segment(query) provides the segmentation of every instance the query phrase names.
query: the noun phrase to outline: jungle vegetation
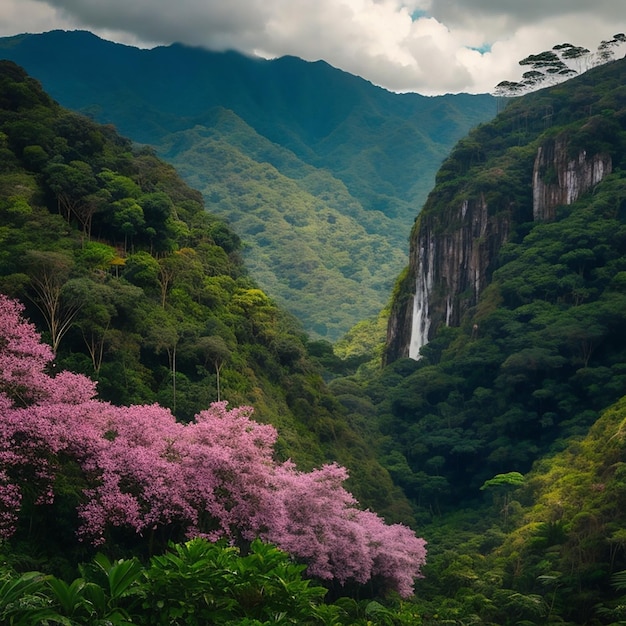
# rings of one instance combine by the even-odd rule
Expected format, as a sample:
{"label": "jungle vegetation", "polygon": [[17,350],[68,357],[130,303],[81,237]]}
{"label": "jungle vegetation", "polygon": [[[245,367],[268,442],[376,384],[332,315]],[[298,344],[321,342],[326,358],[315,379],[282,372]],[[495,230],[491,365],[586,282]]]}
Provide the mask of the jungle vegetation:
{"label": "jungle vegetation", "polygon": [[[105,545],[105,557],[79,542],[76,505],[91,506],[79,493],[96,492],[111,483],[108,477],[90,487],[97,466],[88,459],[91,444],[79,445],[75,451],[53,443],[36,453],[37,441],[57,441],[52,423],[28,434],[41,421],[40,402],[67,403],[63,420],[91,402],[90,379],[97,386],[98,400],[118,408],[172,416],[179,428],[192,427],[196,415],[212,406],[253,406],[257,427],[277,429],[271,458],[285,468],[284,487],[309,479],[308,495],[316,488],[334,506],[360,504],[380,512],[388,522],[412,522],[409,503],[376,458],[369,438],[371,427],[360,420],[350,423],[342,406],[326,388],[320,364],[328,345],[310,341],[295,318],[277,306],[248,275],[239,256],[240,240],[227,224],[205,210],[202,196],[183,182],[171,166],[158,159],[150,148],[136,148],[109,126],[102,126],[58,106],[22,68],[7,60],[0,63],[0,241],[0,291],[22,306],[24,317],[35,324],[47,345],[30,342],[29,347],[17,347],[23,322],[6,322],[0,347],[4,429],[2,491],[4,538],[1,550],[0,615],[10,624],[154,623],[149,611],[163,609],[159,586],[147,593],[148,556],[182,554],[197,585],[206,563],[223,562],[215,597],[178,602],[161,619],[190,621],[200,602],[218,623],[355,623],[377,614],[384,620],[401,618],[377,602],[384,588],[374,585],[359,593],[360,582],[337,586],[330,599],[354,597],[329,610],[321,600],[330,590],[302,578],[303,567],[274,547],[241,541],[241,556],[253,565],[225,564],[237,555],[230,548],[181,543],[180,527],[172,523],[172,509],[163,513],[171,528],[154,543],[138,526],[135,538],[123,534]],[[131,488],[140,456],[129,475],[121,479],[119,495],[101,499],[114,507],[100,518],[136,523],[135,513],[121,511],[128,499],[138,497],[141,482]],[[223,572],[242,567],[242,576],[241,594],[250,600],[232,603],[234,582]],[[362,530],[376,519],[371,511],[355,512],[337,528],[363,517]],[[252,598],[270,592],[271,584],[279,586],[276,606]],[[112,426],[101,442],[122,442],[120,428]],[[351,492],[325,490],[325,485],[344,483]],[[71,443],[74,426],[56,433]],[[55,479],[36,496],[51,470]],[[299,497],[281,506],[303,505],[306,500]],[[121,457],[110,468],[122,472]],[[147,463],[145,470],[154,471],[159,464]],[[332,519],[328,511],[321,516],[328,524]],[[150,592],[156,605],[148,610]],[[166,458],[177,463],[177,452]],[[267,509],[277,515],[280,506]]]}
{"label": "jungle vegetation", "polygon": [[[0,123],[2,134],[0,287],[4,293],[25,303],[27,317],[39,326],[56,354],[57,367],[85,374],[97,381],[100,398],[119,404],[160,402],[184,422],[214,401],[225,400],[234,406],[253,404],[258,420],[273,423],[280,431],[279,454],[310,468],[331,459],[344,464],[373,499],[364,501],[373,506],[378,496],[393,506],[391,480],[376,462],[363,437],[344,420],[340,406],[326,388],[319,368],[308,355],[310,341],[295,318],[277,306],[248,275],[239,256],[240,239],[223,221],[204,210],[202,196],[182,182],[174,170],[145,148],[136,149],[112,128],[96,124],[55,104],[26,73],[10,62],[3,62]],[[356,478],[371,461],[376,480]]]}
{"label": "jungle vegetation", "polygon": [[[63,111],[14,65],[4,65],[3,154],[3,292],[19,297],[52,346],[56,336],[58,365],[94,377],[104,398],[120,404],[157,401],[173,410],[182,422],[191,421],[202,394],[254,405],[260,418],[278,427],[278,459],[295,458],[306,469],[335,458],[351,470],[351,491],[389,519],[411,523],[428,542],[428,560],[411,602],[338,600],[343,616],[317,612],[322,591],[305,592],[296,571],[280,577],[301,590],[306,609],[313,623],[466,624],[622,624],[626,563],[624,482],[626,246],[626,190],[624,178],[626,131],[625,61],[615,61],[560,85],[512,100],[493,122],[480,125],[457,145],[440,169],[426,210],[484,191],[494,208],[516,205],[511,239],[499,254],[489,287],[458,328],[441,328],[417,361],[403,359],[380,368],[385,311],[375,320],[360,323],[336,346],[312,340],[246,274],[237,256],[237,238],[223,222],[202,210],[202,198],[186,186],[149,149],[137,150],[113,131]],[[554,136],[567,136],[574,156],[581,150],[611,154],[613,173],[576,203],[558,208],[553,222],[533,223],[530,178],[538,144]],[[61,612],[49,583],[88,588],[86,601],[93,604],[94,580],[87,558],[82,572],[31,573],[49,567],[54,555],[34,555],[27,541],[6,552],[5,591],[26,585],[34,600]],[[44,269],[51,260],[68,262],[72,272],[59,293],[76,303],[84,279],[96,296],[100,284],[124,284],[132,304],[115,304],[109,325],[94,313],[78,324],[86,309],[45,307],[43,294],[55,294]],[[167,560],[133,565],[123,557],[120,571],[136,568],[138,582],[121,604],[100,576],[107,611],[135,611],[135,592],[151,598],[152,573],[194,548],[204,558],[201,545],[171,547]],[[101,194],[103,210],[92,213],[66,199],[58,166],[78,183],[87,170],[72,161],[88,162],[97,182],[85,196]],[[169,196],[173,209],[152,217],[164,228],[153,234],[136,218],[157,189]],[[254,612],[233,615],[225,605],[224,620],[254,624],[268,617]],[[88,260],[96,244],[115,256],[108,262]],[[210,339],[203,372],[191,350],[204,345]],[[191,272],[188,249],[201,255],[201,268]],[[204,301],[206,278],[220,278],[208,293],[220,296]],[[213,320],[209,332],[193,334],[199,320]],[[149,177],[153,169],[164,173],[168,184]],[[185,223],[187,230],[171,231],[170,220]],[[97,556],[96,572],[113,566]],[[146,331],[151,319],[161,320],[152,334]],[[104,135],[101,152],[90,141]],[[96,374],[98,349],[102,345],[102,362]],[[190,335],[162,332],[188,328]],[[228,271],[212,275],[213,263]],[[75,123],[91,132],[69,131]],[[163,272],[169,262],[181,272]],[[38,116],[45,120],[28,135]],[[86,602],[76,595],[77,612]],[[393,295],[401,297],[401,279]]]}
{"label": "jungle vegetation", "polygon": [[490,95],[450,94],[438,97],[392,93],[322,62],[309,63],[291,56],[268,61],[231,52],[216,52],[177,44],[146,51],[105,41],[88,32],[55,31],[38,35],[21,35],[0,39],[0,57],[15,61],[43,84],[47,92],[64,106],[115,127],[134,142],[152,146],[162,158],[174,166],[187,183],[202,193],[207,210],[226,221],[243,242],[240,251],[250,276],[279,305],[297,317],[310,337],[334,342],[360,321],[375,317],[384,306],[395,277],[406,262],[407,238],[418,208],[432,186],[438,166],[458,139],[478,123],[494,117],[496,100]]}
{"label": "jungle vegetation", "polygon": [[[444,211],[446,206],[483,193],[492,212],[507,211],[512,217],[510,239],[495,258],[489,285],[458,327],[442,327],[421,352],[420,360],[400,359],[375,372],[372,363],[354,375],[334,378],[329,385],[348,410],[371,415],[377,421],[384,438],[379,449],[383,463],[413,503],[418,526],[430,547],[425,579],[417,586],[418,604],[431,623],[538,624],[542,623],[611,624],[623,621],[623,582],[626,558],[620,538],[624,529],[622,488],[624,397],[626,390],[626,91],[626,61],[619,59],[568,81],[512,100],[492,122],[481,125],[460,141],[441,167],[424,211]],[[581,152],[610,154],[614,171],[591,191],[570,205],[558,206],[553,221],[533,222],[531,177],[538,146],[554,137],[566,138],[572,160]],[[405,297],[406,281],[400,276],[393,298]]]}

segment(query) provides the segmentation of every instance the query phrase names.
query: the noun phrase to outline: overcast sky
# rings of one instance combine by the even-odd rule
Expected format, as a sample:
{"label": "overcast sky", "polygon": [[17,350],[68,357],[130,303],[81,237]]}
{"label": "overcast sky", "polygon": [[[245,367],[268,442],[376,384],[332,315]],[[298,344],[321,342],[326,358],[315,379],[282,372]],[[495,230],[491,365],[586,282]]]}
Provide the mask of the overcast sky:
{"label": "overcast sky", "polygon": [[89,30],[106,39],[144,47],[180,42],[216,50],[233,49],[270,58],[290,54],[312,61],[322,59],[335,66],[393,91],[412,91],[428,95],[452,92],[489,92],[500,80],[519,80],[522,71],[517,62],[528,55],[552,48],[555,44],[567,42],[595,50],[600,42],[626,30],[626,0],[0,0],[0,36],[41,32],[59,28]]}

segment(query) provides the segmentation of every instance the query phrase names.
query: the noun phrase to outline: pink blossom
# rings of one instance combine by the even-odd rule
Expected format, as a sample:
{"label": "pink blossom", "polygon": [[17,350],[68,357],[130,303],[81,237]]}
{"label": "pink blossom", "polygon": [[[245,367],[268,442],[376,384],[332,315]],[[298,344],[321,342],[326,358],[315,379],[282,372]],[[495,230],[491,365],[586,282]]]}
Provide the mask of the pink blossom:
{"label": "pink blossom", "polygon": [[78,510],[81,521],[78,536],[97,545],[104,543],[109,530],[120,526],[141,535],[154,529],[181,528],[186,536],[227,537],[231,539],[262,537],[307,563],[309,574],[322,578],[363,583],[378,577],[404,596],[410,595],[425,559],[425,542],[403,525],[387,525],[373,512],[360,510],[354,497],[342,486],[348,476],[346,469],[331,463],[311,472],[299,472],[293,463],[278,464],[273,457],[277,434],[274,427],[254,422],[252,407],[228,408],[226,402],[214,403],[188,424],[178,423],[169,410],[158,405],[117,407],[95,399],[95,384],[84,376],[63,372],[51,376],[52,351],[41,342],[33,326],[21,318],[22,307],[0,294],[0,537],[9,537],[14,532],[26,492],[34,505],[53,503],[56,471],[63,458],[72,459],[82,470],[87,486]]}
{"label": "pink blossom", "polygon": [[268,512],[262,537],[288,552],[305,560],[310,574],[325,579],[336,579],[342,583],[352,580],[361,584],[375,577],[385,579],[389,586],[405,597],[412,595],[414,579],[419,577],[426,555],[424,539],[418,539],[410,528],[399,524],[387,525],[376,513],[361,510],[353,496],[343,488],[343,483],[348,477],[346,469],[334,464],[328,465],[309,473],[298,472],[293,464],[288,463],[276,469],[277,495],[272,507]]}

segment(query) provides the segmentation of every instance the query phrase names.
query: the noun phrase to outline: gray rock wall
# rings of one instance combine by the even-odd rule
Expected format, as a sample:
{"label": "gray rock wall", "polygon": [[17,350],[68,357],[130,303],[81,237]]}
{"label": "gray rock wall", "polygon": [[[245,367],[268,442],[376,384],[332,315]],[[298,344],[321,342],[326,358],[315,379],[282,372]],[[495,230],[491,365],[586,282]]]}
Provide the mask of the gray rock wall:
{"label": "gray rock wall", "polygon": [[[410,249],[409,271],[399,299],[393,303],[388,327],[386,361],[390,362],[402,357],[419,358],[419,349],[430,340],[440,325],[458,326],[467,310],[476,304],[480,295],[488,283],[495,259],[501,247],[507,240],[514,220],[513,209],[491,215],[484,194],[442,210],[421,215],[414,231]],[[532,185],[533,219],[537,221],[554,220],[557,206],[570,204],[590,190],[612,171],[611,155],[603,154],[589,155],[583,150],[573,158],[569,155],[567,138],[563,136],[546,142],[538,148],[533,168]]]}
{"label": "gray rock wall", "polygon": [[573,158],[569,155],[566,137],[560,137],[543,144],[538,148],[533,171],[533,216],[535,221],[552,221],[555,217],[555,210],[557,206],[571,204],[596,185],[607,175],[612,172],[612,160],[609,154],[597,154],[590,156],[583,149]]}

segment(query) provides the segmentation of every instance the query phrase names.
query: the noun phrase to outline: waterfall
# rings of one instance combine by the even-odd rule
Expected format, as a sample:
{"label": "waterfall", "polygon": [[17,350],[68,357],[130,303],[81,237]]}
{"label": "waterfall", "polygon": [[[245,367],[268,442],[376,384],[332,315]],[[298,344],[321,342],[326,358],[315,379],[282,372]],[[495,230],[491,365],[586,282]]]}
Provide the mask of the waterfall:
{"label": "waterfall", "polygon": [[434,242],[430,237],[420,242],[415,294],[413,300],[411,335],[409,346],[409,358],[416,360],[420,359],[419,349],[428,342],[428,336],[431,324],[429,313],[429,301],[432,291],[434,275],[434,265],[435,249]]}
{"label": "waterfall", "polygon": [[476,198],[471,198],[454,205],[449,205],[439,214],[421,216],[412,246],[410,260],[410,276],[413,283],[412,299],[403,300],[401,314],[391,320],[389,337],[398,343],[388,352],[396,358],[407,356],[415,360],[420,360],[420,349],[425,346],[441,326],[458,327],[464,314],[476,304],[488,281],[490,264],[503,243],[507,241],[511,216],[510,211],[503,211],[491,216],[483,193]]}

